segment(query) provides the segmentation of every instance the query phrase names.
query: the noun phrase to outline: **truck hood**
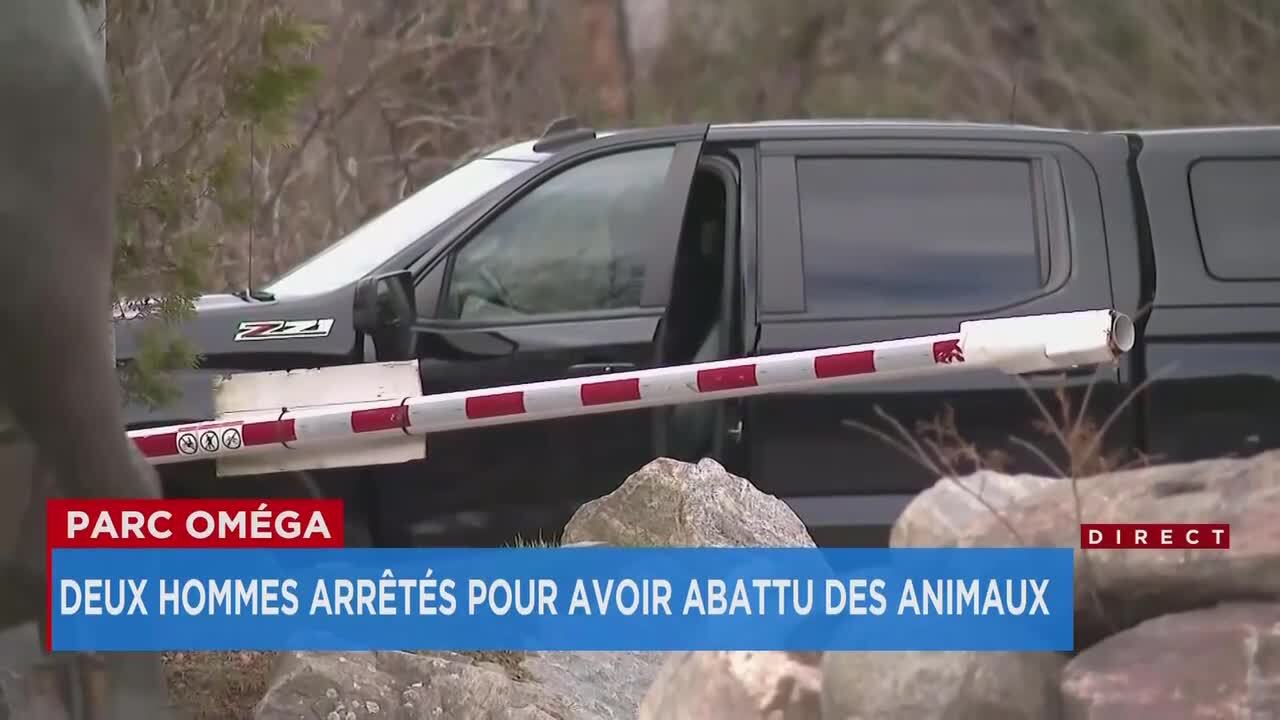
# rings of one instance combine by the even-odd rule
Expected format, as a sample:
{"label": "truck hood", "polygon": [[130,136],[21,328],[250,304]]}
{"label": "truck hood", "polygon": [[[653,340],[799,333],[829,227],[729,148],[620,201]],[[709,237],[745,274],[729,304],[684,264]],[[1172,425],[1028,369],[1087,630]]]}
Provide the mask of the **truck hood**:
{"label": "truck hood", "polygon": [[250,304],[243,299],[237,296],[229,294],[211,294],[199,297],[194,302],[197,313],[222,308],[241,307]]}
{"label": "truck hood", "polygon": [[[333,293],[268,301],[247,300],[232,294],[210,294],[201,296],[194,301],[195,315],[172,326],[202,357],[201,365],[206,368],[231,367],[221,361],[227,356],[275,354],[294,357],[309,355],[340,356],[351,353],[356,337],[352,325],[352,289],[344,289]],[[133,311],[114,321],[117,361],[129,360],[137,355],[143,333],[158,320]],[[264,367],[262,360],[255,360],[249,366]],[[296,366],[282,360],[281,365]]]}
{"label": "truck hood", "polygon": [[[246,305],[246,301],[235,295],[229,294],[208,294],[196,298],[193,302],[197,313],[218,308]],[[122,313],[123,317],[117,317],[116,320],[135,320],[140,317],[142,308],[157,305],[156,301],[150,298],[141,300],[124,298],[120,303],[124,308]]]}

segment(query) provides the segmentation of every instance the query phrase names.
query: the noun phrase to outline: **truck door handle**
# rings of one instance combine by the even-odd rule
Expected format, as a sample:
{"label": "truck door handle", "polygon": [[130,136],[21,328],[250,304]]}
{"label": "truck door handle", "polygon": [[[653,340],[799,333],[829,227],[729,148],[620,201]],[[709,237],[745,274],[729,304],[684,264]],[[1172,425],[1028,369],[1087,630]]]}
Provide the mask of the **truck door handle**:
{"label": "truck door handle", "polygon": [[742,443],[743,423],[741,419],[739,419],[734,426],[727,429],[727,436],[735,443]]}
{"label": "truck door handle", "polygon": [[576,376],[605,374],[632,371],[638,369],[634,363],[626,362],[588,362],[571,365],[568,369],[570,375]]}

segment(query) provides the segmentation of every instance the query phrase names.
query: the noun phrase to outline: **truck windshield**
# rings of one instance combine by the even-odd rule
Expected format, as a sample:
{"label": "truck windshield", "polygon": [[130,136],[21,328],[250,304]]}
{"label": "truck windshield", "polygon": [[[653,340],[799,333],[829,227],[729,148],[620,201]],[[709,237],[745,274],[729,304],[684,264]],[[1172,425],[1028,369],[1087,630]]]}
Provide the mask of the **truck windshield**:
{"label": "truck windshield", "polygon": [[317,294],[335,290],[365,275],[445,221],[466,206],[505,181],[531,166],[530,162],[481,158],[457,168],[360,227],[329,247],[290,270],[262,290],[279,297]]}

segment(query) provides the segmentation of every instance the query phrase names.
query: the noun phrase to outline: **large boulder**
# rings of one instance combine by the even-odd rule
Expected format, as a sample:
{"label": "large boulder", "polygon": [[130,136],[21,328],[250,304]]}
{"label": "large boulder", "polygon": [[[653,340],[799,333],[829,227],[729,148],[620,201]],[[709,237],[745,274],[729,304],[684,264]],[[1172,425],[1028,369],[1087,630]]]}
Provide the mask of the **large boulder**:
{"label": "large boulder", "polygon": [[1055,720],[1060,717],[1059,677],[1066,657],[1053,653],[894,652],[826,653],[822,665],[822,720],[870,720],[884,718],[911,718],[915,720]]}
{"label": "large boulder", "polygon": [[810,720],[819,716],[822,681],[819,653],[753,652],[686,652],[672,657],[663,668],[640,708],[639,720]]}
{"label": "large boulder", "polygon": [[[820,686],[817,655],[782,653],[635,653],[572,652],[505,654],[502,665],[451,652],[428,655],[398,652],[339,654],[295,653],[285,655],[268,691],[255,710],[255,720],[316,717],[328,720],[352,720],[369,717],[475,720],[620,720],[624,718],[735,717],[780,720],[815,716]],[[659,458],[632,475],[616,492],[582,506],[564,530],[563,545],[743,547],[815,546],[801,521],[785,503],[760,491],[710,459],[694,464]],[[709,715],[710,709],[723,706],[749,708],[757,714]]]}
{"label": "large boulder", "polygon": [[757,489],[745,479],[732,474],[715,461],[708,459],[692,464],[660,457],[636,471],[615,492],[582,505],[566,526],[562,538],[565,543],[595,541],[617,546],[640,547],[684,546],[689,547],[815,547],[803,523],[786,503]]}
{"label": "large boulder", "polygon": [[1026,474],[1009,475],[988,470],[984,470],[962,477],[944,477],[912,499],[892,527],[890,547],[950,547],[974,532],[976,527],[984,527],[1007,508],[1055,484],[1067,482],[1063,479]]}
{"label": "large boulder", "polygon": [[1227,459],[1149,467],[1048,484],[1045,488],[1005,507],[999,515],[973,525],[970,532],[956,541],[959,546],[1079,546],[1080,522],[1119,523],[1230,523],[1231,545],[1230,550],[1111,550],[1076,553],[1077,647],[1086,647],[1113,633],[1153,617],[1237,600],[1280,598],[1280,470],[1280,450],[1245,459]]}
{"label": "large boulder", "polygon": [[293,720],[297,718],[325,718],[329,720],[345,720],[348,714],[359,716],[374,713],[391,715],[400,711],[409,700],[401,700],[401,692],[407,692],[407,682],[378,667],[379,653],[345,654],[288,653],[280,657],[276,673],[264,697],[254,709],[254,720]]}
{"label": "large boulder", "polygon": [[[603,543],[615,546],[646,547],[815,547],[815,543],[796,514],[784,502],[757,489],[710,458],[694,464],[659,457],[633,474],[613,493],[583,505],[569,522],[562,537],[564,543]],[[640,712],[642,718],[679,720],[683,718],[787,720],[815,717],[821,680],[816,664],[820,655],[773,652],[683,652],[670,655],[644,698]]]}
{"label": "large boulder", "polygon": [[664,655],[651,653],[598,652],[552,652],[529,654],[520,665],[523,676],[531,683],[561,694],[572,711],[570,717],[621,719],[636,717],[641,702],[662,666]]}
{"label": "large boulder", "polygon": [[267,692],[254,710],[254,720],[295,720],[301,718],[322,718],[326,720],[353,720],[373,717],[394,720],[611,720],[635,717],[642,692],[657,671],[658,659],[635,654],[606,653],[494,654],[494,660],[449,653],[429,655],[400,652],[366,653],[290,653],[283,656]]}
{"label": "large boulder", "polygon": [[1129,720],[1136,718],[1280,718],[1280,605],[1251,603],[1227,605],[1157,618],[1115,635],[1082,652],[1067,665],[1062,680],[1065,720]]}

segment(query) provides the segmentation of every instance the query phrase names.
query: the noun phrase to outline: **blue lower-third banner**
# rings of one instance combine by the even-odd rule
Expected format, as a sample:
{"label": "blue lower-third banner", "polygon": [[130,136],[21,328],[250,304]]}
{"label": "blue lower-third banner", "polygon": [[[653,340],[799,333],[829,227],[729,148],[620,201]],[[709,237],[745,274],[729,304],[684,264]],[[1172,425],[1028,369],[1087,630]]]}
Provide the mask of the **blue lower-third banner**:
{"label": "blue lower-third banner", "polygon": [[1066,651],[1073,647],[1073,565],[1071,549],[510,549],[198,549],[56,549],[52,556],[51,638],[54,651],[265,650],[560,650],[665,651],[692,650],[899,650]]}

